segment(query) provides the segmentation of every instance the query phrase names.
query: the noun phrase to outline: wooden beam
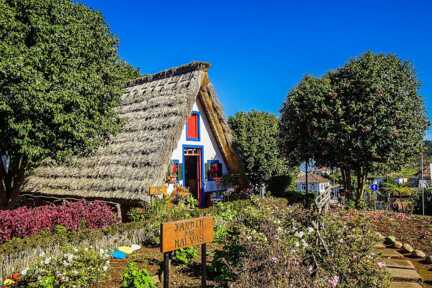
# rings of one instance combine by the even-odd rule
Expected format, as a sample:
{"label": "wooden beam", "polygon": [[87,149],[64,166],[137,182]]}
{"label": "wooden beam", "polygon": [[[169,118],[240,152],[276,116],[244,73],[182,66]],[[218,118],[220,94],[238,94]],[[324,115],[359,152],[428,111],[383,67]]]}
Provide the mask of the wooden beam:
{"label": "wooden beam", "polygon": [[214,102],[213,96],[208,86],[209,82],[207,73],[203,78],[202,85],[198,96],[200,100],[209,122],[212,131],[220,150],[229,169],[233,173],[240,173],[240,166],[238,158],[230,142],[227,138],[225,132],[222,122],[222,115],[220,115],[215,107]]}

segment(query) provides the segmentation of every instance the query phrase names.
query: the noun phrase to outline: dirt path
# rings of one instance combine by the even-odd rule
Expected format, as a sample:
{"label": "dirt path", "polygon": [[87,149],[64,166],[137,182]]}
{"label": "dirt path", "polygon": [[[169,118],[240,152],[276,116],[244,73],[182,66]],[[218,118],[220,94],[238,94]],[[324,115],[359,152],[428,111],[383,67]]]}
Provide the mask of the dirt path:
{"label": "dirt path", "polygon": [[391,288],[418,288],[423,287],[428,288],[432,288],[432,265],[425,264],[422,259],[417,258],[413,258],[406,254],[401,253],[401,251],[393,248],[386,248],[380,245],[375,249],[381,256],[386,267],[385,269],[390,273],[392,280],[392,284]]}
{"label": "dirt path", "polygon": [[363,214],[370,220],[373,226],[374,230],[379,232],[383,235],[393,235],[400,241],[404,243],[408,243],[420,250],[424,251],[427,255],[432,255],[432,217],[428,216],[412,215],[400,213],[377,211],[363,211],[358,213]]}

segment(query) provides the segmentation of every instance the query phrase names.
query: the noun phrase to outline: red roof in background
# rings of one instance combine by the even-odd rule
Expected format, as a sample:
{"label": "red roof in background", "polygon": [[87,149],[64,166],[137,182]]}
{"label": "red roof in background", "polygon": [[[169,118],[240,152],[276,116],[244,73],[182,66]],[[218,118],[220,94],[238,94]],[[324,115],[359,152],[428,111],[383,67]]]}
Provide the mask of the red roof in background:
{"label": "red roof in background", "polygon": [[[308,176],[308,183],[325,183],[330,182],[330,180],[319,175],[311,173],[309,173]],[[304,173],[300,173],[302,174],[298,175],[296,182],[306,183],[306,177]]]}

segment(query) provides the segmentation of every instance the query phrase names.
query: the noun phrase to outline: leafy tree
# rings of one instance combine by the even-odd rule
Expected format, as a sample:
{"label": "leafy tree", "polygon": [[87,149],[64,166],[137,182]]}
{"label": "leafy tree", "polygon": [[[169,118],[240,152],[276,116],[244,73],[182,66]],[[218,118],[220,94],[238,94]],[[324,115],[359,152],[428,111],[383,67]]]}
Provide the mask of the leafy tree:
{"label": "leafy tree", "polygon": [[238,153],[243,164],[246,176],[252,185],[256,186],[264,183],[272,176],[282,175],[287,172],[287,163],[281,155],[279,149],[279,143],[278,139],[279,127],[278,119],[272,114],[264,112],[253,111],[251,112],[240,112],[229,118],[229,123],[234,135],[233,143]]}
{"label": "leafy tree", "polygon": [[118,43],[109,30],[101,14],[70,0],[0,0],[0,206],[5,207],[18,193],[27,172],[47,157],[60,159],[72,153],[85,153],[98,145],[109,135],[117,131],[120,123],[113,109],[119,102],[119,98],[124,91],[122,87],[128,78],[138,76],[138,72],[119,59],[117,49]]}
{"label": "leafy tree", "polygon": [[352,176],[354,173],[357,182],[355,194],[356,206],[360,205],[363,194],[366,175],[381,165],[386,165],[394,169],[400,169],[405,163],[418,155],[427,124],[422,98],[417,94],[418,82],[410,63],[399,60],[395,55],[377,55],[369,52],[351,61],[343,67],[320,78],[306,77],[290,92],[281,112],[281,134],[284,152],[291,161],[313,158],[318,164],[341,168],[345,189],[350,193]]}

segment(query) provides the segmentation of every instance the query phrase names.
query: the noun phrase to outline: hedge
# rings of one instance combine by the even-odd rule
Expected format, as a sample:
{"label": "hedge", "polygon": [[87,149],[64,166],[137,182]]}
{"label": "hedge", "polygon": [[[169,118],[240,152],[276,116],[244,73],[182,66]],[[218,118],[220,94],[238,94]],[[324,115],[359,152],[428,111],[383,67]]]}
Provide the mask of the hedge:
{"label": "hedge", "polygon": [[60,248],[63,244],[80,245],[88,245],[98,249],[111,249],[119,245],[130,245],[136,243],[146,243],[149,239],[150,235],[153,235],[158,227],[146,222],[133,222],[131,223],[115,224],[109,227],[98,229],[83,229],[76,231],[59,231],[55,234],[45,231],[26,238],[13,238],[0,246],[0,278],[22,270],[26,268],[40,256],[41,252],[54,256],[62,252]]}
{"label": "hedge", "polygon": [[60,205],[45,205],[37,207],[22,207],[12,210],[0,210],[0,244],[8,241],[13,238],[24,238],[39,233],[44,230],[53,231],[59,224],[68,230],[78,230],[84,227],[91,228],[99,228],[106,227],[118,222],[119,220],[109,205],[101,201],[89,201],[81,200],[76,202],[65,202]]}

